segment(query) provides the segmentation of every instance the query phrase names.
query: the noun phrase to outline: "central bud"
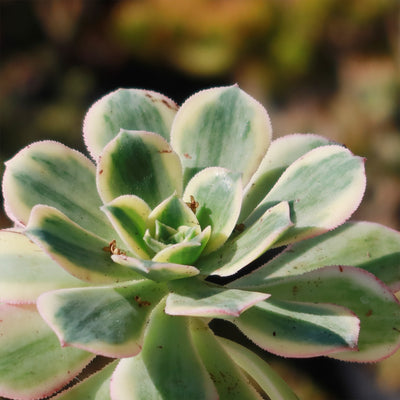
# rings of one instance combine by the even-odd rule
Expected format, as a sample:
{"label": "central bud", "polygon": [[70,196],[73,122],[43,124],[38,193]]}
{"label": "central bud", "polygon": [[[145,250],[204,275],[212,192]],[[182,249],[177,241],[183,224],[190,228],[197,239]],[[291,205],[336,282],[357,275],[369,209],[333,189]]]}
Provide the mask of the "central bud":
{"label": "central bud", "polygon": [[182,264],[193,264],[201,254],[209,239],[211,232],[211,227],[202,228],[190,204],[186,203],[175,194],[174,194],[158,205],[150,214],[147,220],[147,229],[143,238],[150,252],[154,253],[153,260],[160,262],[172,262]]}

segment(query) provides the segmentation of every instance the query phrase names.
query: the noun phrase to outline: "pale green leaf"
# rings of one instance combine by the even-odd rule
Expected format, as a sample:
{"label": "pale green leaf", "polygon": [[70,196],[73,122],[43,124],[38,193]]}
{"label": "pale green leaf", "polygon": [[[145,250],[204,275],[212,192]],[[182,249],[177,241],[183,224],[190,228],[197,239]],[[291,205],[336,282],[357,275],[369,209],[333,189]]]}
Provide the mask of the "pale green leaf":
{"label": "pale green leaf", "polygon": [[55,334],[47,325],[40,316],[33,305],[18,306],[14,305],[0,304],[1,333],[0,338],[0,396],[16,399],[27,400],[43,398],[55,392],[74,379],[77,374],[93,359],[94,355],[76,348],[62,348]]}
{"label": "pale green leaf", "polygon": [[86,115],[83,126],[84,139],[87,146],[94,159],[98,158],[106,144],[112,140],[118,133],[120,129],[133,130],[142,130],[157,133],[169,140],[170,127],[178,107],[174,102],[162,94],[147,90],[133,89],[120,89],[106,95],[93,104]]}
{"label": "pale green leaf", "polygon": [[87,285],[82,281],[77,279],[68,273],[55,262],[43,251],[23,234],[20,232],[7,231],[0,231],[0,301],[12,303],[34,303],[39,295],[46,291],[61,288],[82,286]]}
{"label": "pale green leaf", "polygon": [[63,346],[74,346],[104,356],[116,358],[133,356],[140,351],[143,340],[143,334],[150,313],[165,293],[165,288],[149,280],[144,280],[110,286],[59,290],[45,293],[38,298],[38,308],[41,315],[56,333]]}
{"label": "pale green leaf", "polygon": [[34,207],[26,230],[26,234],[43,249],[59,264],[68,272],[79,279],[86,282],[103,283],[109,283],[137,279],[138,275],[132,270],[112,262],[110,245],[107,241],[83,229],[69,219],[59,211],[51,207],[38,205]]}
{"label": "pale green leaf", "polygon": [[243,196],[243,202],[239,219],[242,222],[263,199],[271,189],[288,166],[309,151],[317,147],[332,144],[328,139],[312,134],[293,134],[278,138],[272,142],[266,154],[254,175],[251,178],[250,182],[246,185]]}
{"label": "pale green leaf", "polygon": [[243,174],[243,181],[245,185],[259,165],[269,145],[272,131],[268,115],[263,106],[250,96],[236,86],[209,89],[198,92],[188,99],[179,110],[174,120],[171,131],[171,142],[175,151],[180,155],[184,169],[184,182],[186,183],[198,172],[207,167],[218,166]]}
{"label": "pale green leaf", "polygon": [[165,312],[170,315],[178,315],[202,317],[221,317],[238,316],[250,307],[259,302],[269,297],[268,294],[224,288],[194,278],[170,282],[169,286],[171,291],[167,298]]}
{"label": "pale green leaf", "polygon": [[39,203],[57,208],[75,222],[84,228],[106,239],[110,239],[113,230],[108,220],[100,210],[102,204],[96,189],[95,170],[93,163],[82,154],[59,143],[50,141],[45,141],[32,144],[22,150],[13,158],[6,163],[6,168],[3,180],[3,191],[5,199],[5,209],[12,220],[19,224],[26,225],[32,208]]}
{"label": "pale green leaf", "polygon": [[144,259],[149,259],[148,249],[143,239],[146,229],[146,222],[151,210],[145,201],[138,197],[133,195],[124,195],[119,197],[102,207],[102,209],[108,217],[121,238],[128,247],[131,250],[138,256]]}
{"label": "pale green leaf", "polygon": [[252,224],[269,208],[278,202],[288,201],[291,208],[291,218],[294,224],[276,244],[278,246],[297,241],[320,234],[335,228],[345,222],[357,208],[360,203],[364,193],[366,182],[363,159],[352,155],[350,151],[338,145],[321,146],[312,150],[291,164],[281,176],[275,185],[251,215],[244,221],[245,225]]}
{"label": "pale green leaf", "polygon": [[218,396],[214,386],[198,355],[191,339],[189,328],[189,320],[184,317],[172,317],[164,313],[165,302],[161,302],[153,312],[146,334],[143,348],[139,356],[122,360],[113,375],[111,385],[111,397],[120,400],[143,399],[154,400],[179,399],[202,400],[217,400]]}
{"label": "pale green leaf", "polygon": [[202,228],[211,226],[211,236],[204,251],[204,254],[210,253],[223,245],[230,235],[236,224],[240,211],[242,195],[242,188],[240,175],[218,167],[211,167],[203,170],[194,176],[187,185],[184,192],[183,199],[189,203],[193,200],[197,218]]}
{"label": "pale green leaf", "polygon": [[272,295],[271,299],[258,303],[232,321],[246,336],[263,349],[275,354],[286,357],[314,357],[328,354],[342,350],[355,350],[357,346],[357,340],[359,332],[359,320],[356,315],[351,312],[346,308],[331,304],[316,304],[273,300],[277,297]]}
{"label": "pale green leaf", "polygon": [[99,194],[105,204],[120,196],[129,194],[141,197],[152,209],[161,202],[175,192],[180,196],[182,192],[182,168],[178,155],[174,153],[167,141],[157,134],[141,131],[133,131],[121,130],[117,136],[104,148],[97,166],[97,183]]}
{"label": "pale green leaf", "polygon": [[212,273],[213,275],[226,276],[232,275],[264,253],[267,250],[272,247],[285,231],[292,226],[289,214],[289,206],[285,201],[269,209],[249,228],[244,227],[244,231],[237,236],[227,241],[223,247],[210,254],[200,258],[196,265],[203,273]]}

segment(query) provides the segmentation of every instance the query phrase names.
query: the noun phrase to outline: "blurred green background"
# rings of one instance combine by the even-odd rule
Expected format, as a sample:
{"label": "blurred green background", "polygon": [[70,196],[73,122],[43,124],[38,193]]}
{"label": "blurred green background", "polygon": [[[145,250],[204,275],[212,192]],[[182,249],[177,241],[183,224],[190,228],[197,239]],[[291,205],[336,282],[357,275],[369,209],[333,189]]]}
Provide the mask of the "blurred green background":
{"label": "blurred green background", "polygon": [[[266,106],[272,121],[275,137],[297,132],[311,132],[325,136],[344,144],[357,154],[366,157],[368,185],[364,201],[354,218],[378,222],[400,230],[400,2],[396,0],[124,0],[117,1],[53,0],[0,0],[0,175],[3,171],[3,162],[11,157],[22,147],[33,141],[47,139],[57,140],[84,151],[81,135],[82,120],[87,109],[97,98],[119,87],[137,87],[158,91],[181,103],[197,90],[209,87],[237,83]],[[271,356],[267,357],[282,373],[303,399],[320,400],[367,399],[400,399],[400,354],[396,355],[375,366],[355,366],[326,359],[286,361]],[[11,226],[6,216],[0,213],[0,227]]]}

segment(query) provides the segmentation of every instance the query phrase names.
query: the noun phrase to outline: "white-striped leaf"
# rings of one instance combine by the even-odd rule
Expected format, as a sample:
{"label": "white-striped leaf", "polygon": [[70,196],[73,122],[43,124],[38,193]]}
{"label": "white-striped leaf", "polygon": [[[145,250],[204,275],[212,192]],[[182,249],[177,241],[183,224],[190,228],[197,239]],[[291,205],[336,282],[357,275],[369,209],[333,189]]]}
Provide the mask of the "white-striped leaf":
{"label": "white-striped leaf", "polygon": [[169,285],[171,292],[167,298],[165,312],[170,315],[177,315],[203,317],[239,316],[243,312],[255,304],[269,297],[269,294],[255,292],[230,289],[223,288],[194,278],[195,279],[188,279],[172,282]]}
{"label": "white-striped leaf", "polygon": [[309,151],[317,147],[332,144],[328,139],[312,134],[295,134],[284,136],[273,141],[254,175],[251,178],[250,182],[246,185],[243,196],[243,202],[239,219],[242,222],[255,208],[263,199],[271,189],[288,166]]}
{"label": "white-striped leaf", "polygon": [[52,206],[58,209],[84,228],[106,239],[110,239],[113,229],[104,214],[100,211],[101,201],[97,192],[95,177],[95,167],[92,162],[80,153],[65,146],[60,143],[49,141],[45,141],[32,144],[22,150],[13,158],[6,163],[6,169],[3,180],[3,188],[6,210],[11,219],[17,223],[25,225],[28,221],[31,210],[35,205],[40,204]]}
{"label": "white-striped leaf", "polygon": [[62,288],[82,286],[87,285],[82,281],[77,279],[68,273],[55,262],[43,251],[23,234],[20,232],[16,232],[4,230],[0,232],[0,301],[11,303],[34,303],[39,295],[46,291]]}
{"label": "white-striped leaf", "polygon": [[278,355],[288,357],[312,357],[324,355],[343,350],[356,350],[359,331],[359,320],[355,314],[343,307],[331,304],[324,304],[300,303],[276,300],[273,294],[270,300],[258,303],[232,321],[246,336],[263,349]]}
{"label": "white-striped leaf", "polygon": [[161,94],[152,91],[136,89],[120,89],[106,95],[93,104],[86,115],[83,126],[84,139],[87,146],[94,159],[98,158],[106,144],[110,142],[118,133],[120,129],[133,130],[142,130],[157,133],[169,140],[170,128],[178,107],[173,101]]}
{"label": "white-striped leaf", "polygon": [[272,298],[293,301],[331,303],[343,306],[353,311],[360,320],[361,329],[358,342],[358,351],[339,353],[330,356],[344,360],[366,362],[378,361],[394,353],[400,346],[400,304],[387,286],[370,273],[362,269],[345,266],[330,266],[302,274],[300,270],[298,276],[291,276],[269,284],[262,282],[251,289],[270,293]]}
{"label": "white-striped leaf", "polygon": [[272,400],[299,400],[298,398],[282,378],[262,359],[254,353],[245,347],[222,337],[218,337],[218,340],[222,345],[226,351],[238,365],[256,381],[269,397]]}
{"label": "white-striped leaf", "polygon": [[116,358],[133,356],[140,351],[143,340],[143,333],[150,313],[165,293],[164,287],[149,280],[143,280],[134,282],[104,287],[97,287],[59,290],[42,294],[38,300],[38,308],[40,313],[57,335],[63,346],[74,346],[104,356]]}
{"label": "white-striped leaf", "polygon": [[113,255],[112,258],[116,263],[129,268],[146,278],[159,282],[185,278],[197,275],[199,274],[199,270],[193,266],[173,263],[165,263],[146,260],[142,260],[132,257],[128,257],[124,255]]}
{"label": "white-striped leaf", "polygon": [[139,257],[146,259],[150,259],[147,246],[143,239],[146,229],[146,222],[151,210],[145,201],[134,195],[124,195],[119,197],[102,207],[102,209],[108,217],[121,238],[128,247],[131,250]]}
{"label": "white-striped leaf", "polygon": [[209,89],[198,92],[188,99],[179,110],[174,120],[171,130],[171,142],[174,149],[180,156],[184,167],[184,182],[187,183],[198,171],[211,166],[219,166],[243,174],[243,183],[247,183],[261,161],[270,143],[272,129],[268,115],[263,106],[250,96],[236,86]]}
{"label": "white-striped leaf", "polygon": [[235,287],[252,287],[284,278],[318,269],[330,265],[348,265],[365,269],[373,274],[386,284],[394,292],[400,289],[400,233],[376,223],[364,222],[348,222],[337,228],[320,236],[299,242],[289,247],[283,252],[259,269],[235,282]]}
{"label": "white-striped leaf", "polygon": [[211,167],[203,170],[194,176],[187,185],[184,192],[183,198],[185,202],[190,203],[193,199],[197,218],[202,228],[211,226],[211,236],[204,251],[204,254],[210,253],[223,245],[230,235],[236,224],[240,211],[242,195],[242,188],[240,175],[218,167]]}
{"label": "white-striped leaf", "polygon": [[219,342],[212,331],[208,327],[207,325],[198,318],[191,318],[190,325],[193,341],[200,356],[217,389],[220,400],[262,400],[260,394],[255,390],[239,367],[235,363]]}
{"label": "white-striped leaf", "polygon": [[14,305],[0,304],[1,333],[0,338],[0,396],[14,399],[25,400],[44,398],[52,394],[74,379],[85,366],[94,358],[93,354],[74,348],[62,348],[55,334],[42,319],[33,305]]}
{"label": "white-striped leaf", "polygon": [[285,231],[293,225],[290,219],[289,210],[289,206],[285,201],[269,209],[249,228],[244,227],[244,231],[237,236],[227,241],[223,247],[210,254],[200,258],[195,266],[200,269],[202,273],[224,276],[232,275],[264,253],[267,250],[272,247]]}
{"label": "white-striped leaf", "polygon": [[34,207],[26,230],[26,234],[43,249],[60,265],[67,271],[74,276],[86,282],[101,283],[110,283],[135,279],[139,277],[133,270],[121,266],[113,262],[111,258],[111,245],[103,239],[83,229],[69,219],[59,211],[51,207],[38,205]]}
{"label": "white-striped leaf", "polygon": [[251,215],[244,221],[245,225],[254,223],[266,210],[278,202],[288,201],[291,208],[291,215],[294,225],[276,244],[278,246],[297,241],[320,234],[335,228],[345,222],[357,208],[360,203],[364,193],[366,182],[363,159],[352,155],[350,151],[338,145],[321,146],[312,150],[301,157],[288,167],[271,190]]}
{"label": "white-striped leaf", "polygon": [[160,135],[142,131],[133,131],[121,130],[117,136],[103,149],[97,167],[97,183],[99,194],[105,204],[122,195],[132,194],[142,198],[152,209],[175,192],[180,196],[182,192],[182,168],[178,155],[173,152],[169,144]]}
{"label": "white-striped leaf", "polygon": [[111,386],[111,398],[120,400],[143,399],[160,400],[169,399],[212,400],[223,399],[218,397],[214,386],[197,353],[190,336],[189,321],[186,317],[172,317],[164,313],[165,302],[161,302],[153,312],[145,337],[145,341],[141,352],[138,356],[121,360],[112,377]]}

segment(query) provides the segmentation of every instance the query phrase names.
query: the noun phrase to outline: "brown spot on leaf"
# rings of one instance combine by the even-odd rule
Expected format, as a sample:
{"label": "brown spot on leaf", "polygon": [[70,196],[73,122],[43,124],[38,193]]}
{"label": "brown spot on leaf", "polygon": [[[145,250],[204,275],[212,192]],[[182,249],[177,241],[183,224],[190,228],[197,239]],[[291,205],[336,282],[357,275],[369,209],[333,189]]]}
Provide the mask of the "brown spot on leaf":
{"label": "brown spot on leaf", "polygon": [[184,153],[183,156],[188,159],[192,159],[192,158],[188,153]]}
{"label": "brown spot on leaf", "polygon": [[340,272],[343,272],[343,267],[339,265],[338,267],[339,267]]}
{"label": "brown spot on leaf", "polygon": [[161,154],[166,153],[172,153],[172,149],[166,149],[164,150],[160,150],[157,152]]}
{"label": "brown spot on leaf", "polygon": [[366,314],[367,317],[371,316],[373,312],[370,308]]}
{"label": "brown spot on leaf", "polygon": [[99,172],[99,176],[100,175],[103,173],[103,169],[102,168]]}
{"label": "brown spot on leaf", "polygon": [[234,229],[235,231],[240,232],[240,233],[244,231],[245,227],[246,226],[242,223],[238,224],[237,224]]}
{"label": "brown spot on leaf", "polygon": [[141,307],[152,305],[151,304],[149,301],[143,300],[139,297],[141,296],[136,295],[135,298],[134,298],[140,308]]}

